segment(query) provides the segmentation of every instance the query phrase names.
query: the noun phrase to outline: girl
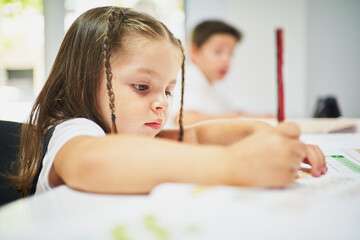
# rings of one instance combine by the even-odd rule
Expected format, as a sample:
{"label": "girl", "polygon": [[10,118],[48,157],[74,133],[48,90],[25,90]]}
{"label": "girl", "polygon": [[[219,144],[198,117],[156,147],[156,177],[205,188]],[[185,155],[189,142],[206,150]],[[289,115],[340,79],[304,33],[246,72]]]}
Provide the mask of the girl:
{"label": "girl", "polygon": [[184,56],[181,44],[163,24],[149,16],[129,9],[112,7],[103,7],[90,10],[80,16],[69,29],[63,41],[50,74],[34,105],[29,122],[22,130],[21,149],[18,174],[12,178],[17,183],[22,194],[26,196],[33,192],[43,192],[60,185],[65,184],[72,188],[84,191],[104,193],[147,193],[157,185],[163,182],[187,182],[207,184],[222,184],[252,186],[282,187],[294,180],[301,161],[305,160],[312,164],[313,175],[318,176],[326,171],[324,158],[319,148],[305,145],[298,141],[299,129],[291,124],[284,124],[274,128],[259,122],[255,123],[236,121],[210,122],[183,128],[180,108],[180,130],[161,131],[168,117],[169,103],[179,70],[182,68],[182,88],[184,84]]}

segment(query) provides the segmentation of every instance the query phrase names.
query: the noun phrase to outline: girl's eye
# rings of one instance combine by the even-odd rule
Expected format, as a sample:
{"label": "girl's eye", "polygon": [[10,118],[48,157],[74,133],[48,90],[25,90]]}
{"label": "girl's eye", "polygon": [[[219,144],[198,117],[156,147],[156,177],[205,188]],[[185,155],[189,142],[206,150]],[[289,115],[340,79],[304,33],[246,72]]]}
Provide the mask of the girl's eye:
{"label": "girl's eye", "polygon": [[172,92],[170,91],[165,91],[165,93],[167,97],[171,97],[172,96]]}
{"label": "girl's eye", "polygon": [[149,86],[148,85],[140,84],[136,84],[132,85],[135,86],[133,87],[139,91],[145,91],[149,89]]}

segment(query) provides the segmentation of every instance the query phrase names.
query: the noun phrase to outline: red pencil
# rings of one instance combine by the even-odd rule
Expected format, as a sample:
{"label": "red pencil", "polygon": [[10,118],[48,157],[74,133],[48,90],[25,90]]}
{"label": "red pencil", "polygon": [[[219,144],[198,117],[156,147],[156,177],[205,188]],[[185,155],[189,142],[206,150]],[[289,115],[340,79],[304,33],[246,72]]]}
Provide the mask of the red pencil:
{"label": "red pencil", "polygon": [[281,29],[276,29],[276,35],[277,55],[277,79],[278,99],[278,110],[277,114],[278,122],[280,122],[284,121],[285,117],[284,108],[284,99],[283,78],[283,30]]}

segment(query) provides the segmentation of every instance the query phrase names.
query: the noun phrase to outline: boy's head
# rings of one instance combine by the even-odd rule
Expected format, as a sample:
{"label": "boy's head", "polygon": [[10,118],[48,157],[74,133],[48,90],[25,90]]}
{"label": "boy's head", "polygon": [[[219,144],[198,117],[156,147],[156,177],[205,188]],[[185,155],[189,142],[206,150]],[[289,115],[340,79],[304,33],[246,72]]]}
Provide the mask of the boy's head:
{"label": "boy's head", "polygon": [[234,49],[237,43],[241,40],[242,36],[241,32],[237,30],[237,29],[222,21],[216,20],[208,20],[197,25],[193,30],[191,43],[191,59],[200,69],[206,77],[210,83],[216,80],[220,80],[225,76],[229,69]]}

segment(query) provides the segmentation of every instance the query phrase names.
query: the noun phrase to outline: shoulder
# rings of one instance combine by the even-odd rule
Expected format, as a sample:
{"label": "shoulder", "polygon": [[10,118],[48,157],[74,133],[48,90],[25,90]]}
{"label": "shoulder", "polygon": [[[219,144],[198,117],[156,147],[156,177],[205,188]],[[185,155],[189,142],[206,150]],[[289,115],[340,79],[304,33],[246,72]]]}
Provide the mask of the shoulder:
{"label": "shoulder", "polygon": [[53,164],[55,157],[64,144],[70,140],[78,136],[97,136],[101,137],[106,135],[102,128],[94,122],[90,120],[83,118],[75,118],[64,121],[56,126],[50,139],[46,151],[42,164],[42,168],[37,185],[36,193],[44,192],[51,189],[49,178],[50,170]]}
{"label": "shoulder", "polygon": [[49,147],[53,145],[60,146],[61,146],[65,143],[71,139],[75,137],[84,135],[91,136],[104,136],[106,135],[102,128],[99,125],[92,121],[88,119],[84,118],[73,118],[75,119],[70,119],[63,122],[56,126],[54,130],[53,135],[50,141],[49,146]]}
{"label": "shoulder", "polygon": [[66,131],[85,132],[89,132],[101,134],[105,134],[105,133],[101,127],[93,121],[90,120],[85,118],[73,118],[75,119],[70,119],[65,121],[61,123],[55,127],[55,131],[60,131],[58,130]]}

